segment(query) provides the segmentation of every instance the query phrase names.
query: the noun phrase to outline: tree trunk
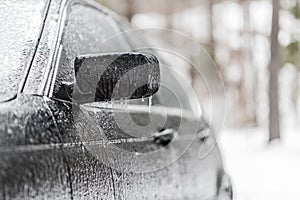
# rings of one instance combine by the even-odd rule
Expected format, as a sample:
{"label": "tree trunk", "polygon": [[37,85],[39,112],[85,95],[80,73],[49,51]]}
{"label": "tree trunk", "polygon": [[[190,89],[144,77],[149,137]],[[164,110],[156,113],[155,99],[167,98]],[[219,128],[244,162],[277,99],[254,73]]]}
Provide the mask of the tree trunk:
{"label": "tree trunk", "polygon": [[209,19],[209,32],[210,36],[209,47],[209,53],[213,60],[215,61],[215,47],[214,30],[214,17],[213,12],[214,0],[208,0]]}
{"label": "tree trunk", "polygon": [[245,90],[245,99],[246,119],[245,123],[248,125],[256,125],[256,92],[254,91],[257,91],[256,86],[256,70],[252,62],[252,45],[251,47],[252,41],[252,32],[250,18],[250,0],[244,0],[240,3],[243,8],[243,19],[244,23],[242,35],[242,43],[241,48],[242,46],[241,52],[242,58],[241,67],[243,67],[243,73],[244,73],[242,81],[243,87],[242,89]]}
{"label": "tree trunk", "polygon": [[280,4],[279,0],[273,0],[273,8],[272,21],[271,44],[271,58],[269,68],[270,77],[269,82],[269,111],[270,109],[269,116],[269,142],[270,142],[275,139],[280,139],[280,126],[279,111],[278,88],[278,72],[281,64],[279,44],[278,42],[279,22],[279,16]]}

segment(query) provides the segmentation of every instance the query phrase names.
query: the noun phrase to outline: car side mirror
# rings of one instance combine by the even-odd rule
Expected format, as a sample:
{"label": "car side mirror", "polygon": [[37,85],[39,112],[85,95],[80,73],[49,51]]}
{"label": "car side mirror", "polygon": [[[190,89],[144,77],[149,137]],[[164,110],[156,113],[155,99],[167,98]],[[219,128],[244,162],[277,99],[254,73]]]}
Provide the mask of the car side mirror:
{"label": "car side mirror", "polygon": [[75,83],[62,83],[62,84],[57,95],[66,100],[71,100],[81,104],[102,101],[120,100],[125,98],[130,99],[138,99],[153,96],[158,91],[160,84],[160,71],[158,59],[153,55],[146,53],[139,53],[132,52],[128,53],[116,53],[78,56],[75,60],[74,64],[75,72]]}

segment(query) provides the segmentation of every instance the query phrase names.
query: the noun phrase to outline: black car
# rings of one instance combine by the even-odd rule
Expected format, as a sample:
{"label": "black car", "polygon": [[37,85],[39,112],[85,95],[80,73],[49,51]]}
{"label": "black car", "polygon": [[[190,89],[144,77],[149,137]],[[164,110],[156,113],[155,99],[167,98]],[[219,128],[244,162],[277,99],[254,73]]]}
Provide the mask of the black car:
{"label": "black car", "polygon": [[[0,3],[1,18],[0,49],[1,66],[0,74],[0,199],[232,199],[231,183],[224,171],[220,154],[212,129],[205,121],[203,117],[195,115],[189,100],[189,93],[183,89],[182,84],[170,69],[163,66],[164,60],[155,51],[142,49],[148,45],[141,35],[129,31],[131,27],[119,17],[95,2],[84,0],[5,0]],[[208,155],[199,160],[198,154],[200,149],[210,149]]]}

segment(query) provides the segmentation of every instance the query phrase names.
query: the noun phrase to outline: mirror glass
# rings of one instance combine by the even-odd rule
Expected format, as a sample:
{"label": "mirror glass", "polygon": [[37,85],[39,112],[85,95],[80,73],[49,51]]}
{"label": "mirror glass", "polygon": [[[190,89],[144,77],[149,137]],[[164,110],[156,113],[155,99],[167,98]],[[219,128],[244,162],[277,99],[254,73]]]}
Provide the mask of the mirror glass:
{"label": "mirror glass", "polygon": [[74,64],[75,70],[75,82],[73,86],[72,96],[72,100],[79,103],[87,103],[101,101],[107,101],[125,99],[136,99],[149,97],[154,95],[158,91],[160,83],[160,72],[158,59],[153,55],[146,53],[138,53],[133,52],[129,53],[118,53],[90,55],[83,55],[77,57]]}

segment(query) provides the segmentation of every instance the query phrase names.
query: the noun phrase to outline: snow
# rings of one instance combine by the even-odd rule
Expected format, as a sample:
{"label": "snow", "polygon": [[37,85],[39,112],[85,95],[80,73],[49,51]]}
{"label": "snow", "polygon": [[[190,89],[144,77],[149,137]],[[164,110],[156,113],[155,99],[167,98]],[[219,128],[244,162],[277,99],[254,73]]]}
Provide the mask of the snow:
{"label": "snow", "polygon": [[299,186],[300,176],[300,128],[291,128],[282,132],[283,136],[281,141],[276,141],[269,144],[267,142],[267,128],[249,128],[251,129],[232,130],[228,129],[224,130],[219,142],[223,155],[225,168],[232,179],[235,195],[235,199],[240,200],[285,200],[300,199],[300,190]]}

